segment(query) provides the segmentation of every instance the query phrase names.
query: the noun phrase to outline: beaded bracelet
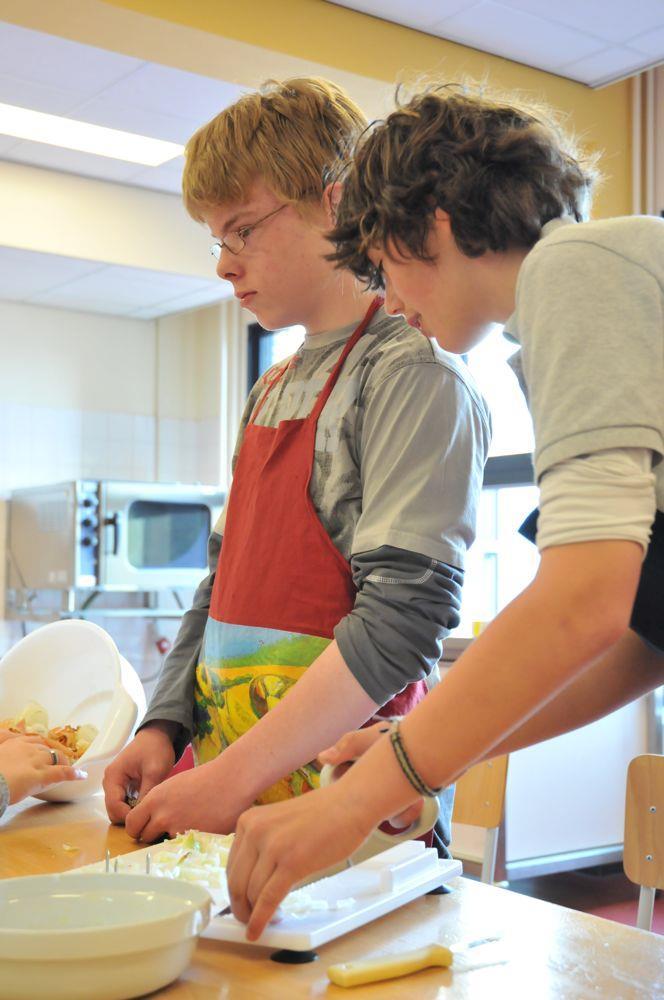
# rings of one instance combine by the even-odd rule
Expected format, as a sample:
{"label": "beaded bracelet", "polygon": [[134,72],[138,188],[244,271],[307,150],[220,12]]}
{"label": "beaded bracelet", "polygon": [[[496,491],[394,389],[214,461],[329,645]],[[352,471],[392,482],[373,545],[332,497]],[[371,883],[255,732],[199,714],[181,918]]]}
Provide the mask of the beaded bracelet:
{"label": "beaded bracelet", "polygon": [[403,745],[399,727],[401,722],[395,721],[392,725],[390,733],[390,739],[395,755],[403,773],[413,788],[421,795],[425,797],[436,797],[442,790],[442,788],[434,788],[428,785],[421,777],[413,766]]}

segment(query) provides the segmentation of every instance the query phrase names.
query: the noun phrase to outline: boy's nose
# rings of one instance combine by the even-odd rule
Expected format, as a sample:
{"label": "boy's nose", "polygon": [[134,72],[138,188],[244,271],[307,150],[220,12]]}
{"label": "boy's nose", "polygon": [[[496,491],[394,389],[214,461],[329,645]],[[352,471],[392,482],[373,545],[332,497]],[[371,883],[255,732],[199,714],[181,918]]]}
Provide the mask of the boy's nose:
{"label": "boy's nose", "polygon": [[232,254],[223,246],[221,254],[217,262],[216,269],[217,276],[224,280],[231,280],[233,276],[237,275],[239,271],[239,264],[237,256]]}

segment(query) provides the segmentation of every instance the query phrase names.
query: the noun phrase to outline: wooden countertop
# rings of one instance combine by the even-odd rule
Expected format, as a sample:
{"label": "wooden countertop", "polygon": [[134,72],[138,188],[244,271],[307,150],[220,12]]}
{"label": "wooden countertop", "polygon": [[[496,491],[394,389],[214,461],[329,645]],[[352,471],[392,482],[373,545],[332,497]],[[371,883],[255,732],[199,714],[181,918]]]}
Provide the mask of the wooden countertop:
{"label": "wooden countertop", "polygon": [[[664,997],[664,938],[657,935],[461,878],[452,881],[453,894],[424,897],[365,927],[320,948],[318,962],[291,967],[272,962],[266,949],[201,940],[188,971],[176,983],[149,996],[173,1000],[286,1000],[293,998],[342,997],[352,1000],[415,998],[419,1000],[494,1000],[498,998],[533,1000],[643,1000]],[[10,809],[0,824],[0,877],[58,872],[103,859],[108,848],[113,856],[138,847],[121,828],[109,826],[101,796],[73,805],[37,803],[32,798]],[[453,970],[429,970],[413,976],[347,991],[330,984],[325,971],[330,964],[418,947],[435,940],[448,945],[499,936],[500,941],[470,950],[465,959],[457,955]]]}

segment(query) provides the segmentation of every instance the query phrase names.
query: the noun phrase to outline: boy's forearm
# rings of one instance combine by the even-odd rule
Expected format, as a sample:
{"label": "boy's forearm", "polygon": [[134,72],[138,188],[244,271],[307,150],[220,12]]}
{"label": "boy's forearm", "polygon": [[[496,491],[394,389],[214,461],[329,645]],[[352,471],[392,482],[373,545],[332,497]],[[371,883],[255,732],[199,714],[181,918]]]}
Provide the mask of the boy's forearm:
{"label": "boy's forearm", "polygon": [[587,725],[626,705],[664,683],[664,656],[647,647],[634,632],[629,631],[618,642],[565,688],[492,750],[489,756],[509,753]]}
{"label": "boy's forearm", "polygon": [[[641,564],[641,548],[632,542],[592,542],[546,550],[535,581],[504,610],[456,664],[438,687],[404,723],[404,738],[427,781],[433,785],[448,785],[471,765],[486,756],[616,642],[627,629]],[[440,719],[446,719],[444,730],[440,728]]]}
{"label": "boy's forearm", "polygon": [[324,651],[308,668],[282,701],[221,755],[220,760],[232,756],[242,787],[250,788],[252,800],[277,780],[315,758],[320,751],[333,743],[348,730],[360,727],[379,707],[366,693],[345,664],[336,644],[333,640]]}
{"label": "boy's forearm", "polygon": [[[594,661],[614,645],[626,630],[640,568],[640,552],[630,543],[589,543],[596,551],[581,553],[586,546],[567,546],[563,559],[549,560],[544,573],[506,609],[468,649],[439,686],[405,718],[401,726],[404,744],[415,768],[430,786],[450,785],[473,763],[495,754],[512,733]],[[359,796],[362,788],[368,812],[376,822],[394,814],[411,801],[388,740],[381,740],[341,779],[350,796]],[[585,554],[593,561],[592,572],[585,575],[577,560]],[[628,546],[617,554],[606,546]],[[380,772],[380,784],[371,778]]]}

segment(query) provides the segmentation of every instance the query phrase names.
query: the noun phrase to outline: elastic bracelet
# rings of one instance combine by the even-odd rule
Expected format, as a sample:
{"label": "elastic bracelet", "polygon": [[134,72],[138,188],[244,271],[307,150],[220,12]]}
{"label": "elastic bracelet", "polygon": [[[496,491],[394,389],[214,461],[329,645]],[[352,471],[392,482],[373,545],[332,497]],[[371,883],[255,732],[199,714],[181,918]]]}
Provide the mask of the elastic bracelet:
{"label": "elastic bracelet", "polygon": [[8,807],[10,800],[10,792],[8,783],[5,777],[0,772],[0,816],[2,816]]}
{"label": "elastic bracelet", "polygon": [[395,721],[392,725],[390,733],[390,739],[396,758],[404,775],[415,790],[421,795],[425,797],[436,797],[442,790],[442,788],[434,788],[425,782],[413,766],[403,745],[400,732],[400,721]]}

